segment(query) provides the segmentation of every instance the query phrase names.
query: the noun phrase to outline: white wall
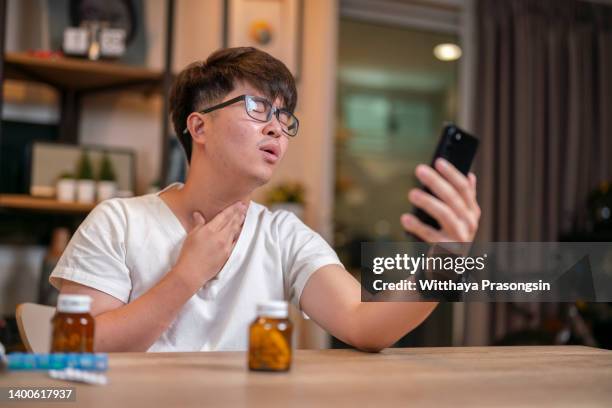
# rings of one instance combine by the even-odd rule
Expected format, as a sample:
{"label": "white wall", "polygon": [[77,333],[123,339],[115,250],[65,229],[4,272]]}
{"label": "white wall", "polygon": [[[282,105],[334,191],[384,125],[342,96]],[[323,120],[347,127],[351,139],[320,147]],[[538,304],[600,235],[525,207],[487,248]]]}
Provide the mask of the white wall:
{"label": "white wall", "polygon": [[300,133],[296,138],[291,140],[289,150],[273,180],[271,185],[283,179],[294,179],[302,181],[305,185],[307,192],[306,222],[321,233],[326,239],[331,240],[332,230],[334,159],[336,76],[338,13],[337,1],[313,0],[304,2],[304,33],[302,59],[302,73],[298,86],[298,105],[296,113],[300,120]]}
{"label": "white wall", "polygon": [[[282,165],[276,176],[276,180],[287,177],[303,181],[307,192],[306,222],[331,243],[333,228],[332,222],[334,191],[334,151],[337,43],[338,19],[338,1],[316,0],[304,0],[304,35],[302,59],[303,63],[302,75],[298,88],[299,97],[297,114],[301,121],[300,135],[290,141],[291,145]],[[323,330],[319,328],[311,321],[301,322],[301,344],[305,347],[324,347],[328,345],[328,339]]]}

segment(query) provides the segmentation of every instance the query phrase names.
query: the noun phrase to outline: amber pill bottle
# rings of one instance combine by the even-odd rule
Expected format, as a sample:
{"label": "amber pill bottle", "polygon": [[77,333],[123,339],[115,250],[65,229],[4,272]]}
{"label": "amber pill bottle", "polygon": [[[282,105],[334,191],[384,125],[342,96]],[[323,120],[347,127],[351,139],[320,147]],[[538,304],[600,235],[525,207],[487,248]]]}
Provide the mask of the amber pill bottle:
{"label": "amber pill bottle", "polygon": [[292,360],[292,335],[293,327],[292,323],[288,317],[288,306],[287,302],[281,301],[269,301],[258,304],[257,309],[257,316],[249,328],[249,345],[248,362],[250,370],[261,371],[287,371],[290,369]]}
{"label": "amber pill bottle", "polygon": [[51,352],[57,353],[61,352],[66,353],[74,352],[78,353],[93,352],[94,328],[94,319],[90,313],[92,299],[88,296],[82,295],[73,295],[63,294],[58,297],[56,313],[52,319],[52,326],[53,330],[51,348]]}

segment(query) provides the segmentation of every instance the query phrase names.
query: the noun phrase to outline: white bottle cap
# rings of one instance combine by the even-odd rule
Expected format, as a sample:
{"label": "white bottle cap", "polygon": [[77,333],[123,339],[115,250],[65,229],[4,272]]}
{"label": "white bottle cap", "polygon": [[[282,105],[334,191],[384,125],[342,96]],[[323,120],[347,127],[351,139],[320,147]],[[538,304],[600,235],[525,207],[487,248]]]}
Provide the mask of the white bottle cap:
{"label": "white bottle cap", "polygon": [[283,301],[266,301],[258,304],[257,307],[257,315],[259,316],[273,318],[288,318],[288,306],[287,302]]}
{"label": "white bottle cap", "polygon": [[65,313],[89,313],[92,301],[91,296],[84,295],[62,294],[58,296],[57,311]]}

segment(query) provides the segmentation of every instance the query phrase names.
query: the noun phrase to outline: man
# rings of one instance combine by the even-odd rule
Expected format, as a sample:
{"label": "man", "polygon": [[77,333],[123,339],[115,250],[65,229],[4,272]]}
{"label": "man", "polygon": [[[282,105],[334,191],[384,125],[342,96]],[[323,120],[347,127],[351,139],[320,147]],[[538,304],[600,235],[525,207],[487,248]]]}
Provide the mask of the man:
{"label": "man", "polygon": [[[261,301],[288,299],[332,335],[362,350],[377,351],[392,344],[423,321],[435,307],[435,303],[360,303],[360,285],[344,268],[329,245],[291,213],[280,211],[272,213],[249,198],[254,190],[268,181],[297,133],[299,123],[293,112],[298,98],[293,76],[280,61],[255,48],[234,48],[216,51],[206,61],[192,64],[179,74],[173,87],[170,102],[173,125],[191,163],[185,185],[172,185],[160,193],[126,199],[112,199],[98,205],[78,229],[50,278],[52,283],[64,293],[87,294],[93,298],[92,313],[96,320],[95,351],[174,351],[247,349],[247,326],[254,317],[256,304]],[[436,171],[425,165],[417,167],[417,175],[440,199],[416,189],[409,193],[409,200],[435,217],[443,228],[438,232],[407,214],[403,215],[401,221],[405,229],[430,242],[451,241],[469,242],[474,238],[479,218],[474,175],[467,178],[447,163],[439,162]]]}

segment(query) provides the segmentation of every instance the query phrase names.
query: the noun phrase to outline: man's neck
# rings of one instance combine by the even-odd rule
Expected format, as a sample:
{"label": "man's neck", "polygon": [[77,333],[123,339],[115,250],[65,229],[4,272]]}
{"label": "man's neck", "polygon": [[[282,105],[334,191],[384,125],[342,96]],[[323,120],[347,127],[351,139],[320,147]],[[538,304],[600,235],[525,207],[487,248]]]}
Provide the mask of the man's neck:
{"label": "man's neck", "polygon": [[194,226],[193,213],[197,211],[201,213],[207,222],[211,221],[215,216],[229,206],[239,201],[241,201],[248,205],[253,190],[245,187],[240,188],[236,183],[228,183],[227,180],[220,180],[211,175],[215,172],[191,172],[187,179],[182,189],[172,189],[159,195],[174,213],[182,224],[186,231],[190,231]]}

